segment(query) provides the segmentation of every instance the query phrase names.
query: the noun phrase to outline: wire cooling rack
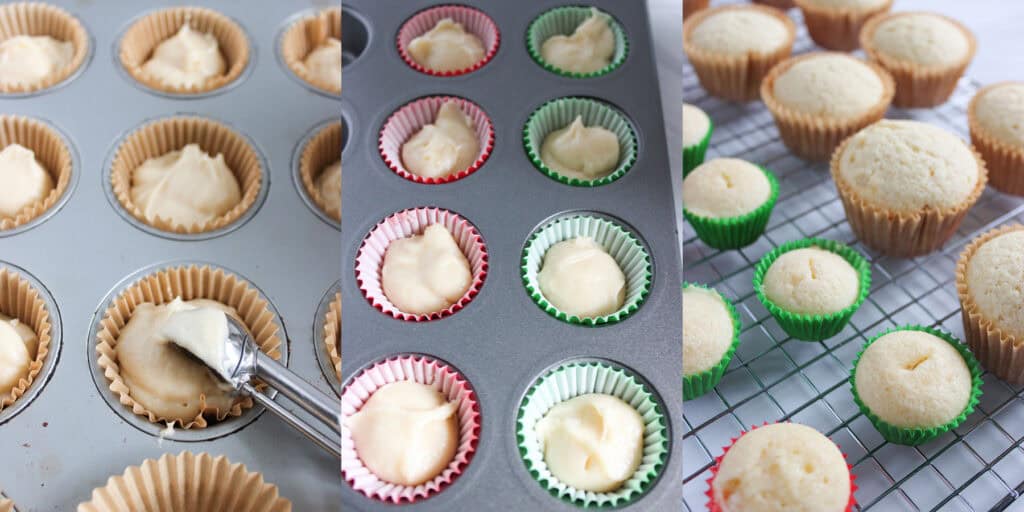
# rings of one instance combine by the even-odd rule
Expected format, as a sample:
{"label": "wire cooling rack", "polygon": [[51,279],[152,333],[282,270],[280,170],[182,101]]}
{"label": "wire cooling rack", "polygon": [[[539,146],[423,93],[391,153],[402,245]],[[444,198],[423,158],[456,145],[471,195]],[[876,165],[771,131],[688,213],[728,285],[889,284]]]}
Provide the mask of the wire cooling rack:
{"label": "wire cooling rack", "polygon": [[[858,242],[849,226],[826,164],[809,163],[790,154],[782,143],[768,110],[759,102],[732,104],[706,95],[689,63],[684,63],[683,99],[704,109],[716,124],[707,158],[736,156],[768,167],[780,178],[780,197],[766,232],[755,244],[738,251],[717,251],[703,244],[687,223],[683,229],[684,280],[711,285],[734,302],[742,318],[741,343],[722,382],[710,393],[684,404],[684,506],[691,511],[705,511],[712,462],[741,430],[767,422],[790,420],[817,428],[838,444],[852,466],[857,486],[858,510],[892,511],[913,510],[974,511],[1024,509],[1024,501],[1013,503],[1024,491],[1024,398],[1021,387],[1010,386],[986,372],[980,406],[959,428],[918,448],[886,443],[853,402],[848,379],[854,357],[868,338],[893,325],[918,324],[940,327],[963,339],[963,331],[954,280],[955,263],[965,245],[979,233],[1012,221],[1024,222],[1024,202],[988,189],[970,211],[956,235],[940,251],[915,259],[887,258]],[[822,342],[805,342],[789,338],[760,303],[752,289],[753,267],[764,254],[784,242],[807,237],[822,237],[845,242],[871,259],[873,275],[872,290],[867,300],[840,334]],[[968,140],[966,106],[979,85],[964,78],[949,102],[932,110],[891,110],[887,117],[913,119],[940,125]],[[814,49],[796,13],[799,32],[794,52],[801,53]]]}

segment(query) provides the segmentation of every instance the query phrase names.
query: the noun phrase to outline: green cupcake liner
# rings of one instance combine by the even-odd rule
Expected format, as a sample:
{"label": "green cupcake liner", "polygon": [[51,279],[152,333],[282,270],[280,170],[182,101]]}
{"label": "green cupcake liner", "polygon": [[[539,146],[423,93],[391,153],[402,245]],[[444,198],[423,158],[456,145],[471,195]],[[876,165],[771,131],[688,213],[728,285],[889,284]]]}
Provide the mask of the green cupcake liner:
{"label": "green cupcake liner", "polygon": [[[644,247],[632,233],[608,219],[586,215],[556,219],[534,233],[527,242],[524,248],[521,261],[521,276],[528,294],[541,309],[558,319],[571,324],[590,326],[612,324],[623,320],[639,309],[649,293],[652,279],[651,259]],[[626,278],[626,292],[623,306],[612,314],[596,317],[580,317],[563,312],[545,298],[540,288],[538,277],[547,250],[556,243],[579,237],[590,237],[616,261]]]}
{"label": "green cupcake liner", "polygon": [[[606,363],[588,362],[565,364],[539,378],[526,393],[519,406],[516,422],[516,438],[520,455],[530,475],[554,497],[583,508],[624,506],[643,494],[654,482],[666,463],[669,451],[669,437],[667,423],[660,405],[646,385],[625,370]],[[642,457],[637,470],[620,488],[612,492],[600,493],[576,489],[558,480],[547,467],[542,446],[535,433],[535,425],[556,404],[581,395],[591,393],[607,394],[622,399],[639,413],[645,424]]]}
{"label": "green cupcake liner", "polygon": [[683,375],[683,400],[687,401],[703,395],[712,389],[719,383],[727,369],[740,343],[740,336],[742,328],[740,316],[732,303],[718,291],[702,284],[683,282],[682,288],[695,287],[711,291],[718,295],[726,306],[733,321],[733,340],[719,362],[714,366],[706,370],[690,375]]}
{"label": "green cupcake liner", "polygon": [[773,173],[764,167],[758,166],[768,179],[770,187],[770,194],[768,199],[758,208],[748,213],[736,217],[718,218],[704,217],[691,212],[684,207],[683,212],[684,216],[693,228],[699,238],[707,245],[713,248],[722,250],[737,249],[751,245],[764,233],[779,194],[779,184]]}
{"label": "green cupcake liner", "polygon": [[[757,264],[753,280],[753,286],[759,300],[787,334],[796,339],[806,341],[819,341],[830,338],[840,332],[867,297],[871,283],[871,274],[870,263],[856,251],[841,243],[831,240],[811,238],[785,243],[766,254]],[[768,269],[777,258],[786,252],[797,249],[807,248],[814,246],[832,252],[842,257],[856,269],[860,278],[858,297],[854,303],[839,311],[822,315],[799,314],[786,311],[769,300],[763,291],[763,279]]]}
{"label": "green cupcake liner", "polygon": [[[636,161],[638,154],[638,139],[630,122],[623,113],[607,104],[593,99],[577,97],[566,97],[549,101],[533,112],[527,121],[523,133],[523,142],[528,157],[537,169],[549,177],[564,184],[585,187],[593,187],[612,183],[627,173]],[[550,168],[540,159],[541,148],[546,136],[554,131],[567,127],[573,122],[576,116],[582,116],[583,123],[588,127],[600,126],[613,132],[618,138],[620,149],[619,164],[609,175],[593,180],[583,180],[573,177],[565,176]]]}
{"label": "green cupcake liner", "polygon": [[543,13],[532,21],[528,28],[526,37],[527,51],[536,63],[550,72],[566,77],[579,79],[600,77],[613,71],[623,64],[628,54],[629,48],[628,40],[622,27],[615,19],[602,11],[598,11],[606,18],[615,38],[616,48],[609,65],[595,72],[585,73],[572,72],[558,68],[544,60],[541,54],[543,43],[549,38],[556,35],[570,36],[579,25],[591,16],[591,7],[581,6],[567,6],[552,9]]}
{"label": "green cupcake liner", "polygon": [[709,126],[707,132],[703,138],[695,145],[683,148],[682,157],[683,155],[683,174],[684,178],[695,168],[704,162],[706,154],[714,128],[714,122],[708,117]]}
{"label": "green cupcake liner", "polygon": [[[982,393],[983,382],[981,378],[983,371],[979,363],[967,346],[947,332],[932,328],[916,325],[909,325],[888,329],[868,340],[855,357],[849,380],[854,400],[861,412],[865,415],[886,441],[897,444],[915,446],[922,444],[940,436],[960,425],[974,410],[978,404]],[[920,331],[937,336],[953,346],[963,358],[968,367],[972,377],[972,390],[966,407],[956,418],[940,426],[928,428],[917,428],[899,427],[886,422],[870,411],[860,398],[856,388],[856,372],[858,364],[865,350],[879,338],[892,332],[902,330]]]}

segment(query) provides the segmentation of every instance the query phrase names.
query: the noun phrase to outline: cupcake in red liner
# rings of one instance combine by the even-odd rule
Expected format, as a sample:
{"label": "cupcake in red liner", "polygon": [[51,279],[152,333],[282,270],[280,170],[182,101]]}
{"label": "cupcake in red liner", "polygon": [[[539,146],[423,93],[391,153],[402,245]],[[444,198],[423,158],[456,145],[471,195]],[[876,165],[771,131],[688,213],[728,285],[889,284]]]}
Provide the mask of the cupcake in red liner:
{"label": "cupcake in red liner", "polygon": [[[376,309],[397,319],[419,322],[434,320],[451,315],[465,307],[477,294],[482,286],[488,270],[488,254],[482,237],[471,223],[456,213],[435,207],[422,207],[397,212],[378,223],[366,236],[356,256],[356,276],[357,284],[365,297]],[[461,297],[443,309],[427,313],[415,313],[403,311],[388,298],[384,291],[382,272],[385,254],[392,242],[424,233],[427,227],[438,223],[446,228],[467,260],[471,276],[470,284]]]}
{"label": "cupcake in red liner", "polygon": [[[378,146],[381,156],[388,167],[401,177],[417,183],[432,184],[448,183],[464,178],[479,169],[487,160],[494,146],[495,135],[492,121],[480,107],[472,102],[462,98],[446,96],[434,96],[417,99],[401,107],[389,117],[382,127],[378,142]],[[426,177],[409,171],[402,159],[402,146],[427,125],[435,123],[442,106],[453,101],[460,111],[472,122],[477,138],[478,152],[472,164],[465,168],[440,177]]]}
{"label": "cupcake in red liner", "polygon": [[[425,9],[410,18],[400,27],[397,38],[397,47],[402,59],[412,68],[427,75],[448,77],[461,75],[475,71],[488,63],[495,56],[500,44],[500,32],[495,22],[487,15],[478,9],[457,5],[444,5]],[[473,64],[460,69],[440,71],[427,68],[416,61],[410,52],[409,45],[416,38],[425,34],[434,29],[438,22],[447,18],[462,26],[467,33],[476,37],[482,45],[482,57]]]}
{"label": "cupcake in red liner", "polygon": [[[444,363],[428,356],[416,355],[403,355],[389,358],[361,371],[345,387],[341,395],[342,409],[342,448],[341,469],[344,479],[357,491],[372,499],[395,504],[415,502],[441,492],[461,474],[472,460],[478,444],[481,428],[481,420],[477,396],[471,386],[458,371]],[[373,394],[384,386],[404,381],[410,381],[432,387],[450,403],[457,404],[455,414],[458,424],[458,441],[454,456],[443,470],[431,480],[417,486],[407,486],[390,483],[380,479],[366,466],[360,458],[348,425],[352,416],[360,411]]]}
{"label": "cupcake in red liner", "polygon": [[[726,499],[733,503],[732,510],[814,510],[818,512],[850,512],[856,503],[854,496],[857,488],[846,457],[832,441],[815,429],[798,423],[784,422],[770,424],[766,423],[761,427],[753,426],[732,441],[715,460],[708,482],[708,512],[726,512],[721,500]],[[716,485],[718,478],[727,479]]]}

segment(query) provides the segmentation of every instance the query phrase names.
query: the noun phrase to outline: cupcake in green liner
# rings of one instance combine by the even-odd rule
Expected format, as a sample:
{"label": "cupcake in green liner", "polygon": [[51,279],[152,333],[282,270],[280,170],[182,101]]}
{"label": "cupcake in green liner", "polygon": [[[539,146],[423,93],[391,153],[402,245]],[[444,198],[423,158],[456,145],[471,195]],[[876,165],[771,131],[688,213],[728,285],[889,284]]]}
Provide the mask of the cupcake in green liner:
{"label": "cupcake in green liner", "polygon": [[700,165],[684,178],[682,188],[683,210],[684,216],[691,225],[699,238],[710,247],[723,250],[742,248],[755,242],[764,232],[779,194],[779,184],[773,173],[764,168],[736,158],[717,158]]}
{"label": "cupcake in green liner", "polygon": [[524,128],[523,136],[525,149],[529,158],[536,168],[549,177],[562,183],[575,186],[591,187],[603,185],[613,182],[627,173],[636,161],[638,153],[638,139],[630,122],[623,113],[611,106],[598,100],[576,97],[564,97],[547,102],[531,114]]}
{"label": "cupcake in green liner", "polygon": [[732,303],[715,290],[702,285],[684,282],[682,287],[683,301],[683,400],[690,400],[706,393],[716,386],[726,371],[740,342],[741,324],[739,315]]}
{"label": "cupcake in green liner", "polygon": [[787,334],[799,340],[818,341],[829,338],[840,332],[867,297],[871,282],[870,263],[857,252],[845,245],[831,240],[809,238],[785,243],[765,255],[756,266],[753,281],[753,287],[760,301]]}
{"label": "cupcake in green liner", "polygon": [[856,404],[887,441],[904,445],[919,445],[935,438],[960,425],[974,410],[982,393],[982,369],[970,350],[956,338],[941,330],[919,326],[905,326],[887,330],[867,342],[854,361],[850,379],[851,389]]}
{"label": "cupcake in green liner", "polygon": [[[519,407],[516,423],[516,438],[520,454],[531,476],[552,495],[569,503],[586,508],[625,506],[643,494],[653,483],[664,466],[669,452],[668,427],[659,402],[647,386],[627,370],[605,363],[566,363],[541,377],[528,390]],[[598,463],[585,465],[587,459]],[[612,438],[616,442],[600,442]]]}
{"label": "cupcake in green liner", "polygon": [[573,324],[591,326],[617,323],[637,311],[649,293],[652,279],[651,259],[645,247],[631,232],[607,218],[585,214],[556,219],[535,232],[525,244],[521,261],[521,275],[528,294],[541,309],[558,319]]}
{"label": "cupcake in green liner", "polygon": [[683,102],[682,113],[683,176],[684,177],[703,162],[714,128],[713,122],[707,114],[699,108]]}
{"label": "cupcake in green liner", "polygon": [[626,59],[629,48],[628,41],[620,24],[609,15],[593,7],[575,6],[553,8],[538,16],[529,26],[526,39],[528,52],[535,62],[548,71],[570,78],[590,78],[602,76],[618,68]]}

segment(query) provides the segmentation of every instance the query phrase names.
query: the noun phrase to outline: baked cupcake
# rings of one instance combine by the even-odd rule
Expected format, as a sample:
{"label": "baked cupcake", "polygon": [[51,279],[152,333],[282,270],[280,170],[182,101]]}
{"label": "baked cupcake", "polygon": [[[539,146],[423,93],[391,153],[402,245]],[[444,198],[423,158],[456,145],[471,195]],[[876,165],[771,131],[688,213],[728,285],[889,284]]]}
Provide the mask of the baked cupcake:
{"label": "baked cupcake", "polygon": [[859,36],[861,29],[868,20],[877,14],[889,11],[894,0],[793,0],[801,11],[810,36],[819,46],[831,50],[849,52],[857,49],[860,43]]}
{"label": "baked cupcake", "polygon": [[762,79],[773,66],[790,55],[795,37],[795,25],[790,19],[777,9],[755,5],[733,5],[718,7],[701,11],[684,22],[683,31],[683,43],[684,49],[703,87],[709,94],[733,101],[747,102],[756,99]]}
{"label": "baked cupcake", "polygon": [[718,384],[728,367],[734,353],[739,344],[741,327],[739,316],[733,305],[717,291],[698,284],[684,283],[682,290],[683,309],[682,313],[683,331],[683,392],[684,400],[689,400],[705,394]]}
{"label": "baked cupcake", "polygon": [[933,107],[945,102],[952,94],[975,52],[976,42],[970,31],[956,21],[938,14],[923,12],[900,12],[877,16],[866,23],[860,35],[861,44],[869,58],[887,70],[892,76],[897,87],[893,103],[896,107],[911,108]]}
{"label": "baked cupcake", "polygon": [[980,197],[986,182],[985,164],[970,146],[953,134],[935,126],[920,122],[903,120],[882,120],[862,130],[845,141],[834,153],[831,164],[831,172],[852,229],[860,241],[876,250],[893,256],[910,257],[926,254],[939,248],[953,235],[966,213]]}
{"label": "baked cupcake", "polygon": [[770,171],[740,159],[730,158],[719,158],[701,164],[684,178],[682,186],[683,213],[701,240],[710,246],[719,249],[737,249],[752,244],[764,231],[778,196],[778,182]]}
{"label": "baked cupcake", "polygon": [[890,105],[894,92],[893,82],[888,73],[878,66],[844,54],[831,52],[815,52],[791,58],[774,67],[765,78],[761,86],[761,97],[773,116],[783,142],[796,155],[809,160],[827,160],[837,146],[846,138],[862,128],[882,118]]}
{"label": "baked cupcake", "polygon": [[0,7],[0,94],[18,94],[31,93],[52,87],[68,79],[82,67],[89,53],[89,36],[79,20],[63,9],[41,2],[10,2]]}
{"label": "baked cupcake", "polygon": [[1024,195],[1024,82],[1004,82],[983,87],[973,98],[968,109],[968,118],[972,143],[983,158],[989,173],[990,182],[992,186],[1006,193],[1017,195]]}
{"label": "baked cupcake", "polygon": [[971,352],[955,338],[947,333],[934,329],[918,326],[907,326],[889,330],[869,340],[854,361],[850,379],[852,393],[858,406],[887,441],[907,445],[919,445],[941,435],[958,426],[974,410],[982,391],[981,369]]}
{"label": "baked cupcake", "polygon": [[710,118],[702,109],[687,103],[683,103],[682,110],[682,120],[683,170],[684,176],[703,162],[714,127]]}
{"label": "baked cupcake", "polygon": [[754,3],[766,5],[774,7],[783,10],[787,10],[795,6],[794,0],[753,0]]}

